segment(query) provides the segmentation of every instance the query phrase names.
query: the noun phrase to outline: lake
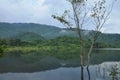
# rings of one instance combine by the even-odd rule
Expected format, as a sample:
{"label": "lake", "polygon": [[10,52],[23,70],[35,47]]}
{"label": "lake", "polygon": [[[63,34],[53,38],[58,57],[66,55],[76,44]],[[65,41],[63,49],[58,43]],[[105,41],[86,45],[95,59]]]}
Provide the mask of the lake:
{"label": "lake", "polygon": [[[49,70],[40,72],[28,73],[6,73],[0,74],[0,80],[80,80],[80,67],[72,68],[73,67],[69,68],[65,68],[63,67],[61,68],[56,69],[52,70]],[[117,64],[117,67],[120,68],[120,62],[105,62],[103,63],[98,65],[94,65],[90,66],[90,69],[89,67],[91,74],[91,80],[110,80],[111,78],[109,75],[109,73],[112,67],[113,66]],[[85,72],[84,75],[85,73],[85,80],[88,80],[87,75],[88,77],[87,73],[86,68],[84,68]],[[120,75],[116,75],[118,76],[118,80],[120,80]]]}
{"label": "lake", "polygon": [[[48,57],[42,58],[42,59],[38,57],[26,58],[21,57],[15,58],[1,58],[0,61],[0,80],[80,80],[80,74],[81,70],[79,66],[79,63],[80,61],[76,59],[77,60],[71,60],[63,61],[56,59],[57,58],[46,56]],[[117,49],[108,50],[108,48],[106,49],[96,49],[94,50],[91,58],[91,62],[92,62],[90,67],[89,67],[91,78],[91,80],[112,80],[109,74],[111,70],[116,64],[118,69],[119,68],[118,72],[119,70],[120,72],[120,49],[115,50]],[[85,66],[84,69],[84,76],[85,80],[88,80],[88,76],[87,71]],[[120,80],[120,75],[117,75],[118,80]],[[31,59],[36,61],[32,61],[33,63],[30,61]],[[86,64],[86,59],[85,62]]]}

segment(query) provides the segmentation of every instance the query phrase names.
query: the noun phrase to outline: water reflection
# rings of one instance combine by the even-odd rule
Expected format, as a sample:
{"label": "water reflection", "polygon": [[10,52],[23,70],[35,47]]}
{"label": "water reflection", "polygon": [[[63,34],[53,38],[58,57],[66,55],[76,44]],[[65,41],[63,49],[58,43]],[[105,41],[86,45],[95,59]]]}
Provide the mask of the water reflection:
{"label": "water reflection", "polygon": [[[0,74],[0,80],[80,80],[81,75],[80,77],[81,72],[80,74],[81,69],[80,67],[74,68],[63,68],[63,67],[58,69],[45,71],[41,72],[29,73],[8,73]],[[93,65],[89,67],[90,72],[91,76],[91,80],[111,80],[111,77],[109,75],[111,67],[117,64],[117,65],[120,71],[120,62],[104,62],[104,63],[97,65]],[[89,80],[88,77],[87,70],[85,69],[86,67],[84,69],[84,80]],[[120,75],[118,75],[118,80],[120,80]]]}
{"label": "water reflection", "polygon": [[91,77],[89,67],[85,68],[87,69],[88,76],[88,80],[91,80]]}
{"label": "water reflection", "polygon": [[[79,67],[75,68],[68,68],[66,67],[76,66],[80,66],[80,62],[79,59],[68,60],[64,61],[58,59],[54,57],[49,56],[45,57],[36,56],[22,57],[17,57],[17,58],[10,55],[10,57],[2,58],[0,60],[0,80],[84,80],[82,79],[87,80],[111,80],[110,74],[110,70],[112,66],[117,64],[118,68],[120,68],[120,62],[104,62],[107,61],[120,61],[120,55],[118,50],[94,50],[91,59],[91,63],[94,64],[90,66],[88,70],[86,67],[82,68]],[[87,57],[85,57],[85,63],[87,63]],[[120,75],[117,75],[117,76],[119,79],[117,80],[120,80]],[[6,73],[8,72],[17,72],[15,73]],[[28,73],[30,72],[35,72],[33,73]],[[55,70],[50,70],[50,69],[54,69]],[[102,63],[103,62],[105,63]],[[100,64],[101,63],[103,64]],[[56,69],[57,68],[59,69]]]}
{"label": "water reflection", "polygon": [[[32,55],[34,53],[29,53],[30,55],[28,56],[17,57],[19,56],[17,55],[15,56],[14,54],[17,52],[12,53],[14,52],[10,53],[11,54],[7,56],[9,57],[1,58],[0,59],[0,73],[13,72],[35,72],[47,70],[54,69],[60,67],[67,67],[80,66],[80,60],[78,56],[78,58],[76,57],[75,59],[71,59],[71,57],[69,61],[69,59],[64,61],[52,56],[47,56],[43,57],[36,55]],[[120,61],[120,53],[119,53],[120,51],[116,50],[93,50],[93,53],[91,57],[91,63],[92,65],[97,64],[99,64],[106,61]],[[85,56],[85,60],[84,61],[86,66],[87,62],[87,56]],[[16,54],[22,54],[20,53],[22,52],[18,53]],[[38,52],[33,52],[36,53]]]}

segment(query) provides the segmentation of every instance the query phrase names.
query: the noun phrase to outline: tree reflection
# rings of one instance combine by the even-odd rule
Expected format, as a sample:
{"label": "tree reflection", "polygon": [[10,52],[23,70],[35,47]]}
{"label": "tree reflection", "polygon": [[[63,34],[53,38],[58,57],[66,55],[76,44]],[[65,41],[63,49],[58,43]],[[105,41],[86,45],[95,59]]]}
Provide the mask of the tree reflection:
{"label": "tree reflection", "polygon": [[88,76],[88,80],[91,80],[91,77],[89,67],[85,68],[87,69]]}
{"label": "tree reflection", "polygon": [[81,80],[84,80],[84,68],[85,67],[81,66]]}

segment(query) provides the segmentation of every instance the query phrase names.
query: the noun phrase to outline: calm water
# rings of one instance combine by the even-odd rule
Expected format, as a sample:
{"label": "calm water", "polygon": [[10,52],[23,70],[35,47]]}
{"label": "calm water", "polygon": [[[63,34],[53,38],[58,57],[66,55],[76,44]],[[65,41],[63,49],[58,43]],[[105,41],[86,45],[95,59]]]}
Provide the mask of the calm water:
{"label": "calm water", "polygon": [[[34,60],[34,58],[27,59],[21,58],[14,58],[0,59],[0,80],[80,80],[80,71],[81,71],[80,67],[64,67],[62,66],[63,64],[65,65],[69,64],[71,66],[78,64],[79,64],[79,61],[71,62],[72,61],[62,62],[60,61],[54,58],[52,58],[48,57],[43,59],[39,59],[39,56],[36,62],[36,59],[34,64],[34,61],[31,65],[30,61],[31,59]],[[117,66],[119,69],[120,72],[120,48],[105,48],[103,49],[95,49],[93,52],[91,59],[92,64],[89,69],[90,70],[91,80],[111,80],[111,77],[109,75],[112,67],[117,64]],[[88,80],[88,76],[87,71],[85,66],[84,69],[84,76],[85,80]],[[120,75],[117,75],[118,79],[119,80],[120,80]],[[62,63],[62,65],[60,64]],[[86,61],[85,62],[86,64]]]}
{"label": "calm water", "polygon": [[[78,68],[59,68],[54,70],[50,70],[41,72],[27,73],[6,73],[0,74],[0,80],[80,80],[80,67],[76,67]],[[91,80],[111,80],[111,77],[109,75],[112,65],[113,66],[117,64],[117,67],[120,68],[120,62],[105,62],[103,63],[98,65],[94,65],[90,66],[89,70],[90,69],[91,76]],[[85,77],[84,76],[85,80],[89,80],[87,78],[88,75],[87,74],[86,68],[84,68],[85,72],[84,71]],[[120,75],[116,75],[118,76],[118,80],[120,80]]]}

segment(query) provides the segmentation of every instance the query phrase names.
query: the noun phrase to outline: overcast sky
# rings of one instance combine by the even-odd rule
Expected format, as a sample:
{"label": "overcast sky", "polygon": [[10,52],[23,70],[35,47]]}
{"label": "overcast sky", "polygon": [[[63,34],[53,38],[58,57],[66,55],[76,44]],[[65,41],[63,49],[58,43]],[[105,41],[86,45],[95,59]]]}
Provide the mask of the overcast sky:
{"label": "overcast sky", "polygon": [[[57,21],[51,18],[52,13],[53,14],[57,14],[60,13],[64,11],[64,9],[69,7],[69,4],[64,0],[0,0],[0,22],[4,22],[17,23],[37,23],[50,25],[54,25],[60,27],[65,27]],[[102,28],[102,32],[109,33],[120,33],[120,0],[118,0],[114,7],[112,12],[111,15],[110,19],[107,21],[106,25]]]}

